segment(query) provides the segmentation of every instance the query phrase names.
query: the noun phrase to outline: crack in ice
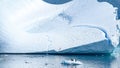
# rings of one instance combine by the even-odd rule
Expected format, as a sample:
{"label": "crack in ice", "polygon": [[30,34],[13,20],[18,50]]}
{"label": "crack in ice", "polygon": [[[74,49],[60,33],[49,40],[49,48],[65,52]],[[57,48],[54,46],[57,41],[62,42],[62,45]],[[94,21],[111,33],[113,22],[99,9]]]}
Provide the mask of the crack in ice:
{"label": "crack in ice", "polygon": [[94,26],[90,25],[77,25],[75,26],[71,26],[74,27],[84,27],[95,28],[103,32],[105,36],[106,39],[111,43],[110,37],[109,36],[106,30],[101,27]]}

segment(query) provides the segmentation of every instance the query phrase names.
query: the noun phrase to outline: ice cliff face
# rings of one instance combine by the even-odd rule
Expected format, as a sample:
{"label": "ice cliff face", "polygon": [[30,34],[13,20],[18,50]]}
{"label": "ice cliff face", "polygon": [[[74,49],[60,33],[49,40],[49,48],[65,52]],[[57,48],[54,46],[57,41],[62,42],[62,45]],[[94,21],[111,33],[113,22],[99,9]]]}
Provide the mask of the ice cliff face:
{"label": "ice cliff face", "polygon": [[[116,7],[116,12],[117,16],[116,14],[116,20],[118,20],[117,25],[116,23],[117,32],[115,36],[113,37],[114,41],[116,41],[118,40],[118,42],[116,42],[118,44],[120,45],[120,42],[119,44],[120,40],[120,1],[118,0],[97,0],[100,2],[104,2],[108,3],[114,7],[115,9]],[[116,37],[117,39],[115,39]],[[115,42],[113,42],[114,44]]]}
{"label": "ice cliff face", "polygon": [[118,40],[116,24],[118,22],[116,19],[115,8],[111,5],[105,2],[99,2],[96,0],[91,0],[93,1],[87,0],[72,0],[74,1],[69,0],[65,0],[62,2],[54,2],[51,0],[25,0],[27,1],[22,0],[16,1],[2,0],[0,3],[0,10],[1,8],[0,15],[0,20],[1,18],[0,25],[0,30],[1,34],[0,36],[1,48],[1,52],[34,52],[39,51],[54,50],[58,51],[71,48],[73,47],[77,47],[79,45],[83,45],[91,43],[98,42],[96,41],[108,40],[108,42],[113,44],[117,46],[119,42]]}

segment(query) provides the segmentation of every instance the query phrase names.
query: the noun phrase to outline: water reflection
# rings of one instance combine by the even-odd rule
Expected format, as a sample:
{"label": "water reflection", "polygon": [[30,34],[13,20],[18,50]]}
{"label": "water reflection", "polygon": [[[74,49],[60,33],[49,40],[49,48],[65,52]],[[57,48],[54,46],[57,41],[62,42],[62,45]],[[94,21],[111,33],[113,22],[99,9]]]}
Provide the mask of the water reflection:
{"label": "water reflection", "polygon": [[[61,55],[0,55],[0,68],[118,68],[120,67],[118,63],[120,62],[120,59],[112,57],[113,56],[91,56],[75,55],[70,55],[72,56],[64,55],[65,56]],[[84,63],[82,64],[84,65],[64,65],[60,63],[64,60],[72,59],[71,58],[77,59],[78,60]]]}

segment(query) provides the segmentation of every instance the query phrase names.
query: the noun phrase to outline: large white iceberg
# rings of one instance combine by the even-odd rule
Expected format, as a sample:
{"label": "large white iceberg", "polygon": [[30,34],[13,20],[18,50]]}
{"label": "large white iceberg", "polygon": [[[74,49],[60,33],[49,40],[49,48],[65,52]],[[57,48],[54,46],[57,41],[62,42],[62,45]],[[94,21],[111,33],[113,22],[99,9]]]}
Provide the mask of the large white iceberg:
{"label": "large white iceberg", "polygon": [[19,1],[13,0],[12,1],[6,0],[1,0],[0,3],[0,33],[1,31],[0,38],[0,44],[1,42],[0,48],[1,48],[0,52],[3,53],[34,53],[47,53],[45,52],[54,53],[79,53],[77,54],[84,53],[112,53],[114,49],[119,43],[119,38],[118,36],[119,34],[116,27],[118,20],[116,20],[115,8],[111,5],[109,3],[103,2],[99,2],[96,0],[91,0],[93,1],[87,0],[76,0],[70,1],[72,0],[66,0],[63,2],[58,3],[56,2],[50,2],[53,0],[25,0],[27,1],[21,0],[17,0]]}

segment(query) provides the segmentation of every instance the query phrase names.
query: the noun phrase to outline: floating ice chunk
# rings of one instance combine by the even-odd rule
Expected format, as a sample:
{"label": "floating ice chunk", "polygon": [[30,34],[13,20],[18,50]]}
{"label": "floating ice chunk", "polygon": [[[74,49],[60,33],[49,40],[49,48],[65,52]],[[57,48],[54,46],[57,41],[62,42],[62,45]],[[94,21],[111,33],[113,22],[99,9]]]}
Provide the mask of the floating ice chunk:
{"label": "floating ice chunk", "polygon": [[63,64],[68,65],[79,65],[84,64],[82,62],[74,59],[72,60],[65,60],[61,63]]}

